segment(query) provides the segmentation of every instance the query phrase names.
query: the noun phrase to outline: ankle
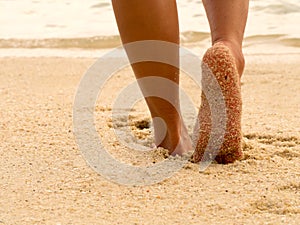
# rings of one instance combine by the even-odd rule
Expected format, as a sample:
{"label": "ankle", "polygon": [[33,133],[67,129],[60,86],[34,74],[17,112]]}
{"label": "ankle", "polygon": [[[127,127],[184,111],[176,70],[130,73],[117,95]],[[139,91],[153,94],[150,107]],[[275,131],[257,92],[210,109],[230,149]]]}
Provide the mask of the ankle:
{"label": "ankle", "polygon": [[169,154],[172,154],[175,150],[177,146],[179,143],[180,139],[180,135],[176,132],[172,131],[174,132],[167,132],[165,137],[162,142],[158,143],[160,144],[155,144],[159,147],[162,147],[169,150]]}
{"label": "ankle", "polygon": [[154,123],[154,124],[155,144],[159,147],[163,147],[166,148],[172,152],[176,147],[180,138],[180,133],[181,129],[180,124],[180,120],[179,122],[175,121],[172,123],[168,123],[169,121],[167,123],[164,121],[162,125],[161,121],[159,125],[159,123]]}
{"label": "ankle", "polygon": [[244,56],[243,54],[241,45],[236,42],[234,42],[229,40],[219,39],[214,41],[213,40],[213,45],[218,44],[222,44],[228,47],[230,50],[232,54],[235,59],[236,64],[239,75],[241,76],[244,70],[245,65],[245,61]]}
{"label": "ankle", "polygon": [[187,128],[182,124],[180,128],[176,130],[168,131],[166,135],[164,140],[158,145],[156,146],[161,147],[162,147],[169,150],[169,154],[175,156],[175,155],[179,155],[181,156],[190,151],[193,149],[193,145],[190,136],[189,136]]}

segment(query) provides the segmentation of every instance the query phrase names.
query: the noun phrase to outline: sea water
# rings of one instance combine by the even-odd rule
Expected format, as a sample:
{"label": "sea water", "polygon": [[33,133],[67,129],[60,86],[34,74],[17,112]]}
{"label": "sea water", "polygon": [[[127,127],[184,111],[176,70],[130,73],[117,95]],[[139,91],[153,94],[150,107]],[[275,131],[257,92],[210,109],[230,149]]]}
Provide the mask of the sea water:
{"label": "sea water", "polygon": [[[54,49],[58,50],[67,49],[97,50],[111,48],[120,45],[120,41],[111,3],[111,1],[103,0],[0,0],[0,55],[20,53],[20,49],[39,49],[45,54],[47,54],[45,49]],[[258,39],[263,37],[276,38],[280,37],[282,41],[292,44],[296,47],[300,47],[300,30],[299,26],[300,18],[300,0],[250,0],[250,5],[248,21],[245,33],[246,38]],[[180,24],[181,40],[186,43],[201,41],[205,39],[209,39],[209,27],[204,8],[201,0],[177,0]]]}

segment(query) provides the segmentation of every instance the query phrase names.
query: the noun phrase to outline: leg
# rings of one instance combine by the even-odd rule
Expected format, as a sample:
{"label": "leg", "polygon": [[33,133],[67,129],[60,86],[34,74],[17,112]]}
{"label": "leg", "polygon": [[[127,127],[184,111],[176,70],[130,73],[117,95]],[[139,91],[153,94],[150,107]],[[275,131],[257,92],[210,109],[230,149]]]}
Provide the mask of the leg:
{"label": "leg", "polygon": [[210,26],[213,45],[217,43],[222,43],[228,47],[231,51],[236,61],[236,66],[241,77],[244,67],[244,59],[242,51],[242,43],[248,14],[248,10],[249,0],[202,0],[206,11]]}
{"label": "leg", "polygon": [[[115,15],[122,41],[124,44],[136,41],[149,40],[160,40],[179,44],[179,32],[176,0],[150,0],[146,1],[136,0],[112,0]],[[185,128],[182,122],[181,117],[173,106],[164,100],[156,97],[147,97],[146,101],[151,113],[152,118],[159,117],[163,119],[166,125],[166,136],[161,137],[161,126],[154,121],[154,126],[156,145],[168,149],[171,154],[182,154],[186,151],[192,148]],[[169,79],[179,85],[179,69],[167,64],[155,62],[139,62],[131,65],[137,79],[149,76],[158,76]],[[178,88],[170,93],[177,104],[176,106],[179,110],[179,93]],[[179,49],[175,54],[171,54],[172,60],[179,64]],[[174,151],[179,141],[181,132],[185,133],[185,141],[181,140],[179,148]],[[148,88],[141,86],[142,92],[146,94]],[[129,55],[134,53],[130,52]]]}
{"label": "leg", "polygon": [[[203,0],[210,26],[212,38],[213,47],[207,50],[203,58],[203,63],[211,70],[218,82],[225,100],[227,121],[224,140],[219,153],[215,159],[220,163],[228,163],[233,162],[238,159],[242,158],[241,143],[242,139],[241,128],[241,114],[242,110],[240,78],[243,72],[244,66],[244,59],[242,51],[242,43],[247,17],[249,0]],[[211,130],[211,114],[209,104],[203,92],[201,98],[201,105],[198,117],[200,123],[199,138],[197,142],[196,149],[193,158],[196,162],[200,161],[208,142]]]}

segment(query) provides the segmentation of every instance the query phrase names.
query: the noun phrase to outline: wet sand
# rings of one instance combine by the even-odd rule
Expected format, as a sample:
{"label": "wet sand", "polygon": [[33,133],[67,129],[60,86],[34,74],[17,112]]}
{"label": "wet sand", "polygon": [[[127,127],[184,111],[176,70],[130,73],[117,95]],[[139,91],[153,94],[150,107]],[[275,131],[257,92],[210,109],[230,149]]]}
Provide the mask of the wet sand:
{"label": "wet sand", "polygon": [[[300,82],[300,54],[297,50],[292,53],[288,52],[275,53],[260,53],[246,52],[247,65],[242,80],[243,113],[242,120],[245,158],[232,164],[224,165],[213,164],[201,174],[198,165],[189,163],[171,178],[152,186],[132,187],[122,186],[111,182],[99,175],[86,165],[74,138],[72,120],[72,110],[75,93],[81,77],[96,59],[88,58],[51,58],[47,57],[31,58],[0,58],[0,158],[0,224],[255,224],[297,224],[300,219]],[[99,97],[95,110],[96,128],[112,155],[121,160],[135,165],[150,164],[163,158],[162,156],[146,155],[132,152],[116,141],[109,117],[111,113],[111,102],[124,84],[134,79],[131,72],[128,68],[116,73],[115,78],[118,82],[109,82],[104,91]],[[149,143],[151,130],[144,125],[150,118],[144,105],[137,105],[132,113],[130,126],[138,140]],[[193,93],[192,100],[199,105],[200,91],[187,79],[183,79],[182,85],[190,87],[187,92]]]}

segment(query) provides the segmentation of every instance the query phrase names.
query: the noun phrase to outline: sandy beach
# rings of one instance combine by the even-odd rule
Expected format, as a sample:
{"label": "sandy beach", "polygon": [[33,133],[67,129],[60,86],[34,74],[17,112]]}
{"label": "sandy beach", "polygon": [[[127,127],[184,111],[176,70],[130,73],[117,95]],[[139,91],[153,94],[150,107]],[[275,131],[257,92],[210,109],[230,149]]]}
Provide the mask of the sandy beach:
{"label": "sandy beach", "polygon": [[[300,80],[300,55],[299,48],[287,49],[276,53],[245,50],[247,65],[242,79],[243,113],[244,159],[235,163],[226,165],[213,164],[201,174],[198,165],[189,163],[171,178],[151,186],[131,187],[119,185],[109,181],[95,172],[86,164],[76,143],[73,131],[72,110],[75,93],[81,78],[86,71],[96,60],[95,58],[39,57],[0,57],[0,158],[0,224],[168,224],[299,224],[300,218]],[[134,77],[130,69],[126,68],[115,75],[116,82],[109,82],[97,102],[95,113],[95,127],[113,156],[123,161],[138,165],[152,163],[160,157],[132,153],[115,140],[110,118],[112,101],[125,82],[133,81]],[[147,129],[140,129],[139,124],[149,120],[149,115],[144,105],[140,105],[133,113],[131,127],[135,134],[141,140],[149,138],[151,131]],[[196,105],[200,98],[199,90],[190,84],[188,79],[182,79],[182,87],[189,87],[188,91]],[[273,50],[278,47],[268,46]]]}

